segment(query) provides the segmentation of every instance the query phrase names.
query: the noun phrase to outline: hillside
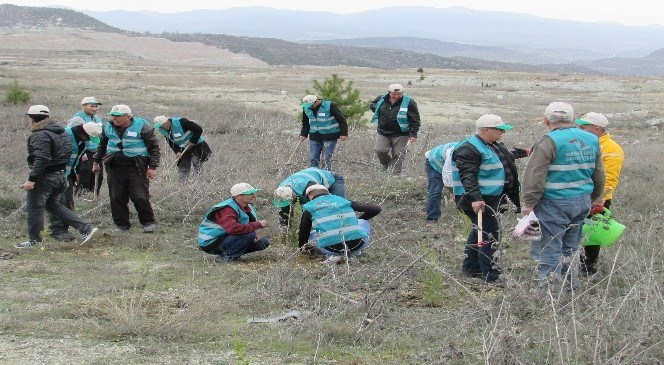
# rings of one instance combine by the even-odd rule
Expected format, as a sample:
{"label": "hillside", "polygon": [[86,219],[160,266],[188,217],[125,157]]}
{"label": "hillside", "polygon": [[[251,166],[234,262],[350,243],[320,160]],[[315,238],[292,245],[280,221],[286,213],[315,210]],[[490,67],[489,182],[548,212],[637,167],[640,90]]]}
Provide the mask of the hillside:
{"label": "hillside", "polygon": [[50,27],[69,27],[101,32],[118,33],[125,33],[125,31],[113,26],[111,26],[96,19],[80,12],[68,9],[62,9],[39,7],[27,7],[8,4],[0,4],[0,28],[8,28],[12,27],[25,28]]}

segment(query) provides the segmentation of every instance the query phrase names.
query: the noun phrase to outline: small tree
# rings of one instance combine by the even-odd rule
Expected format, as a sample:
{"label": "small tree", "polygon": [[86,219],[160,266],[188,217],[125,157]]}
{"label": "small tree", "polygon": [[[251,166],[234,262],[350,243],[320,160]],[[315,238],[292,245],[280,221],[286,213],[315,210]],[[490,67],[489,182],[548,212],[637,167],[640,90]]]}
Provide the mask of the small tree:
{"label": "small tree", "polygon": [[[368,102],[361,99],[359,90],[353,87],[353,80],[346,83],[344,79],[336,74],[333,74],[322,82],[314,79],[313,86],[318,93],[319,98],[325,100],[329,100],[337,104],[346,117],[349,125],[353,127],[365,126],[368,121],[362,117],[367,110],[368,106]],[[306,93],[311,93],[308,89]]]}
{"label": "small tree", "polygon": [[30,92],[24,89],[20,86],[15,79],[6,92],[5,99],[7,103],[14,104],[24,104],[28,103],[31,97]]}

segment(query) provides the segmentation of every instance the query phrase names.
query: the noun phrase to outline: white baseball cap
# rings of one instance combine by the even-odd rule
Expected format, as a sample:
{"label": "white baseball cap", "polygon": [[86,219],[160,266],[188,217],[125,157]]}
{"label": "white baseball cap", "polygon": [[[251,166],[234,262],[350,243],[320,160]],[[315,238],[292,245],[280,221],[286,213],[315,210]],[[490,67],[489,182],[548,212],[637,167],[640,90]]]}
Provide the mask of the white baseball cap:
{"label": "white baseball cap", "polygon": [[317,100],[318,100],[317,96],[313,95],[307,95],[302,98],[303,103],[300,105],[304,108],[307,108],[311,106]]}
{"label": "white baseball cap", "polygon": [[102,103],[98,102],[95,97],[85,97],[81,100],[80,104],[83,105],[89,104],[96,105],[102,105]]}
{"label": "white baseball cap", "polygon": [[323,185],[319,184],[315,184],[310,186],[306,189],[305,194],[308,195],[313,191],[317,190],[321,190],[328,191],[328,189]]}
{"label": "white baseball cap", "polygon": [[275,207],[284,207],[290,205],[294,196],[294,192],[291,187],[285,186],[283,187],[278,187],[274,192],[274,198],[273,203]]}
{"label": "white baseball cap", "polygon": [[88,122],[90,123],[84,123],[82,126],[83,130],[91,137],[98,137],[100,136],[102,132],[102,128],[100,124],[92,122]]}
{"label": "white baseball cap", "polygon": [[549,121],[553,123],[562,122],[570,122],[570,123],[574,121],[574,111],[571,105],[567,103],[561,102],[553,102],[547,106],[545,112],[545,116]]}
{"label": "white baseball cap", "polygon": [[403,85],[396,83],[395,84],[391,84],[388,88],[388,91],[391,92],[404,92],[404,88]]}
{"label": "white baseball cap", "polygon": [[42,115],[49,116],[50,112],[49,108],[43,105],[34,105],[29,107],[28,112],[25,114],[30,115]]}
{"label": "white baseball cap", "polygon": [[233,185],[231,188],[231,196],[234,197],[238,195],[247,195],[254,194],[260,190],[247,183],[240,183]]}
{"label": "white baseball cap", "polygon": [[581,117],[574,122],[578,125],[595,125],[603,128],[607,127],[609,123],[607,118],[603,114],[594,112],[589,112]]}
{"label": "white baseball cap", "polygon": [[511,129],[515,126],[508,124],[504,123],[503,119],[499,116],[494,114],[485,114],[479,118],[476,122],[476,128],[494,128],[506,131]]}
{"label": "white baseball cap", "polygon": [[131,110],[129,106],[120,104],[121,105],[116,105],[112,107],[111,111],[107,114],[111,115],[116,116],[121,116],[127,114],[132,114]]}

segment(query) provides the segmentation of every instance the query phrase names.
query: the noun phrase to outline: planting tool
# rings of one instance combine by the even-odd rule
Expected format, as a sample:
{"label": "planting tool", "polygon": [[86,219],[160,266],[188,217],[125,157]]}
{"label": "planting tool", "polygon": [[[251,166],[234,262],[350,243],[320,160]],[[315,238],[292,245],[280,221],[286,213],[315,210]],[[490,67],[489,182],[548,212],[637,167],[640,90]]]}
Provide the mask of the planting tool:
{"label": "planting tool", "polygon": [[291,165],[291,160],[292,160],[300,145],[302,144],[303,140],[300,140],[294,149],[289,158],[285,163],[285,165]]}
{"label": "planting tool", "polygon": [[179,157],[177,157],[173,163],[169,166],[169,170],[173,168],[179,161],[184,155],[187,151],[189,149],[190,145],[188,144],[183,150]]}
{"label": "planting tool", "polygon": [[93,193],[93,197],[92,201],[96,201],[98,197],[99,193],[99,185],[98,187],[99,179],[99,173],[96,173],[94,179]]}
{"label": "planting tool", "polygon": [[482,233],[483,229],[483,212],[481,209],[477,215],[477,244],[478,248],[483,246],[483,237]]}

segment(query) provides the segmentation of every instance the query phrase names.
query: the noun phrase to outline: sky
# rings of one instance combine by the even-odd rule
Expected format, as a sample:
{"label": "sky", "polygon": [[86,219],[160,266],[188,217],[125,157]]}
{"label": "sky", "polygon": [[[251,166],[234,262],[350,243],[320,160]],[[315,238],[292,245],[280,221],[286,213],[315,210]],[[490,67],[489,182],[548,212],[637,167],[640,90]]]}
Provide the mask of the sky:
{"label": "sky", "polygon": [[660,0],[337,0],[333,1],[271,0],[169,0],[84,0],[15,0],[11,1],[0,0],[0,2],[26,6],[46,6],[59,5],[81,10],[107,11],[112,10],[148,10],[166,13],[205,9],[221,9],[237,7],[258,6],[285,9],[326,11],[345,14],[392,6],[421,6],[441,8],[460,6],[476,10],[497,11],[527,14],[548,18],[592,22],[611,22],[634,26],[653,25],[664,26],[664,3]]}

